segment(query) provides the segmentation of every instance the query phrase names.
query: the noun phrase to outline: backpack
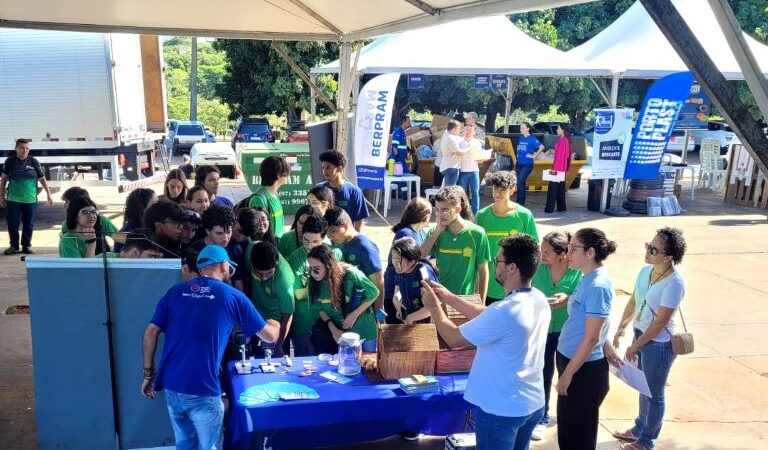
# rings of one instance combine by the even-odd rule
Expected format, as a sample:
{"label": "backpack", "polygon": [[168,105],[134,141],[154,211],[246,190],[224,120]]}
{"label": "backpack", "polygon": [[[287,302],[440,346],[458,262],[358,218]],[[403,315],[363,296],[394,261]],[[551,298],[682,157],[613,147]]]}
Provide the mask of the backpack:
{"label": "backpack", "polygon": [[268,217],[272,218],[272,209],[268,197],[260,189],[258,191],[248,196],[242,200],[237,203],[234,208],[235,215],[241,209],[248,207],[250,201],[253,197],[258,196],[264,199],[266,206],[266,212]]}

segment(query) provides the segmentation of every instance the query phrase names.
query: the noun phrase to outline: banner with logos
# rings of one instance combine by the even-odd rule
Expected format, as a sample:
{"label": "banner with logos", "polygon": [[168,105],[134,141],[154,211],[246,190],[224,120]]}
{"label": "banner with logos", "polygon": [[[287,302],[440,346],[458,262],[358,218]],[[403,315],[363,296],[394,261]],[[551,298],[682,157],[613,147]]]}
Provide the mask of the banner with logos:
{"label": "banner with logos", "polygon": [[656,81],[651,87],[646,95],[636,124],[624,174],[624,179],[653,179],[659,177],[659,170],[665,149],[684,104],[690,93],[691,86],[694,80],[691,72],[680,72],[663,77]]}
{"label": "banner with logos", "polygon": [[694,81],[690,89],[690,95],[686,100],[678,118],[676,128],[693,129],[707,129],[711,105],[711,100],[698,82]]}
{"label": "banner with logos", "polygon": [[389,150],[388,145],[392,112],[394,104],[396,88],[400,77],[400,73],[388,73],[376,77],[367,82],[359,94],[355,118],[354,153],[358,186],[363,189],[383,189],[386,161]]}
{"label": "banner with logos", "polygon": [[624,176],[625,167],[631,141],[634,109],[595,109],[593,146],[592,161],[591,165],[592,169],[591,179],[603,179],[620,178]]}

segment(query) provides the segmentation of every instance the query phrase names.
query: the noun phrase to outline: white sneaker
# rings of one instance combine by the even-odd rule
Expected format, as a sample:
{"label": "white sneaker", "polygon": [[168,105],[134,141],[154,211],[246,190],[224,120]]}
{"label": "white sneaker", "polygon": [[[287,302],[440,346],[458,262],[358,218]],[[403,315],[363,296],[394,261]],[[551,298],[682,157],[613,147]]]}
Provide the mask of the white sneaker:
{"label": "white sneaker", "polygon": [[535,441],[539,441],[543,439],[545,433],[547,428],[547,426],[543,424],[540,424],[536,425],[533,431],[531,436],[531,440]]}

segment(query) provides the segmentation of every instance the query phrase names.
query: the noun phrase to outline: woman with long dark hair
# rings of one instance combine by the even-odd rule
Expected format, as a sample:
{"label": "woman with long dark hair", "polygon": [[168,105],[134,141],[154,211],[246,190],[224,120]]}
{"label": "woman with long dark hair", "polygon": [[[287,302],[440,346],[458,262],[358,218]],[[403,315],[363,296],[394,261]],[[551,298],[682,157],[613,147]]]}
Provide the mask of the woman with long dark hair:
{"label": "woman with long dark hair", "polygon": [[395,292],[393,299],[396,312],[396,318],[402,322],[409,324],[424,322],[429,322],[430,316],[429,310],[425,308],[421,298],[422,293],[421,282],[426,280],[437,282],[438,278],[436,269],[428,259],[422,257],[419,245],[412,237],[405,237],[394,241],[390,254],[390,258],[397,275],[396,279]]}
{"label": "woman with long dark hair", "polygon": [[[572,154],[572,144],[571,131],[570,127],[559,124],[556,131],[559,138],[556,143],[554,150],[554,156],[551,172],[561,174],[565,177],[570,169]],[[544,212],[549,213],[555,212],[555,206],[558,212],[566,212],[566,206],[565,196],[566,190],[566,181],[550,181],[548,185],[547,199]]]}
{"label": "woman with long dark hair", "polygon": [[89,197],[81,196],[69,201],[66,220],[68,231],[61,234],[59,245],[59,257],[77,258],[92,257],[110,249],[105,244],[104,238],[96,235],[96,225],[99,221],[99,212],[95,203]]}
{"label": "woman with long dark hair", "polygon": [[181,205],[186,199],[188,187],[187,184],[187,178],[183,171],[177,168],[169,171],[164,182],[164,192],[161,198]]}
{"label": "woman with long dark hair", "polygon": [[584,228],[575,233],[568,247],[569,266],[582,272],[583,276],[568,302],[568,315],[560,334],[556,357],[558,380],[556,388],[559,396],[557,405],[558,441],[560,450],[583,450],[596,448],[600,406],[609,390],[608,374],[609,364],[603,349],[608,329],[608,319],[614,297],[613,284],[603,265],[604,260],[617,249],[616,243],[608,239],[602,231],[594,228]]}
{"label": "woman with long dark hair", "polygon": [[309,215],[314,214],[322,216],[322,213],[315,207],[309,204],[300,207],[294,216],[294,221],[290,230],[282,235],[279,239],[278,248],[281,254],[285,258],[287,258],[302,245],[302,241],[303,223]]}
{"label": "woman with long dark hair", "polygon": [[315,207],[324,215],[326,211],[334,207],[335,205],[335,200],[333,191],[329,188],[325,186],[315,186],[308,191],[307,198],[307,204]]}
{"label": "woman with long dark hair", "polygon": [[625,431],[619,431],[612,433],[616,438],[626,442],[617,448],[625,450],[645,450],[654,448],[663,423],[665,407],[665,386],[672,365],[676,357],[671,344],[671,336],[678,330],[676,317],[685,293],[684,280],[676,268],[681,263],[687,247],[682,230],[666,227],[658,230],[651,242],[645,244],[645,265],[638,275],[633,294],[626,306],[613,341],[614,347],[618,348],[620,339],[624,334],[624,330],[632,321],[633,329],[633,342],[626,351],[626,359],[631,362],[637,361],[639,368],[644,372],[651,394],[651,398],[640,394],[640,410],[633,427]]}
{"label": "woman with long dark hair", "polygon": [[123,224],[119,231],[122,232],[128,232],[143,226],[143,219],[144,213],[148,207],[155,203],[158,199],[155,193],[152,189],[144,188],[139,188],[134,190],[128,195],[124,208],[124,219]]}
{"label": "woman with long dark hair", "polygon": [[[409,202],[406,206],[399,222],[392,227],[394,234],[393,243],[398,240],[407,237],[411,237],[419,246],[423,241],[423,231],[429,225],[432,209],[431,204],[424,198],[416,197]],[[396,317],[397,311],[393,303],[393,297],[396,283],[397,273],[392,263],[392,259],[390,254],[384,276],[384,308],[387,315],[386,323],[392,324],[401,323],[401,320]]]}
{"label": "woman with long dark hair", "polygon": [[[377,328],[373,308],[374,300],[379,296],[379,291],[375,284],[358,269],[351,265],[339,262],[330,247],[324,244],[313,248],[308,255],[308,265],[310,276],[308,292],[312,305],[318,309],[320,319],[335,342],[345,330],[357,333],[363,340],[363,351],[370,352],[376,351]],[[321,351],[320,346],[315,345],[317,351]]]}

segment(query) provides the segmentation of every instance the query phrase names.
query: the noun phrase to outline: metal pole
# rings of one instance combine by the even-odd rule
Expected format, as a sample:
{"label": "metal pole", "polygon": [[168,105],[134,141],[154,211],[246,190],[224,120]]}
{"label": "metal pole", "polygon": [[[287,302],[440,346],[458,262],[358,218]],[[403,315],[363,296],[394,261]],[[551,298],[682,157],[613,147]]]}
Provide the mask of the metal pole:
{"label": "metal pole", "polygon": [[316,93],[314,87],[311,85],[316,84],[316,74],[310,74],[310,78],[312,82],[310,85],[310,107],[311,121],[314,122],[317,120],[316,111],[317,102],[316,101]]}
{"label": "metal pole", "polygon": [[197,95],[198,91],[197,72],[198,61],[197,50],[197,38],[193,37],[191,41],[191,57],[190,80],[190,121],[197,121]]}
{"label": "metal pole", "polygon": [[337,122],[336,149],[342,153],[347,153],[347,123],[351,77],[351,48],[352,46],[350,42],[342,42],[340,49],[340,61],[339,80],[337,94]]}
{"label": "metal pole", "polygon": [[[617,104],[620,74],[614,73],[612,77],[610,105],[611,108],[616,108]],[[605,179],[603,180],[600,204],[600,212],[604,213],[607,208],[607,202],[609,190],[610,182],[611,179]],[[593,148],[593,159],[595,152]]]}
{"label": "metal pole", "polygon": [[509,124],[510,118],[512,97],[513,93],[512,86],[512,76],[508,74],[507,79],[507,89],[505,99],[505,118],[504,133],[508,133]]}

